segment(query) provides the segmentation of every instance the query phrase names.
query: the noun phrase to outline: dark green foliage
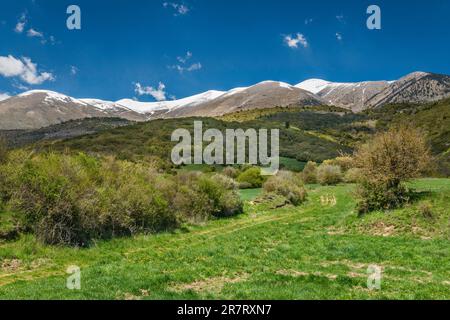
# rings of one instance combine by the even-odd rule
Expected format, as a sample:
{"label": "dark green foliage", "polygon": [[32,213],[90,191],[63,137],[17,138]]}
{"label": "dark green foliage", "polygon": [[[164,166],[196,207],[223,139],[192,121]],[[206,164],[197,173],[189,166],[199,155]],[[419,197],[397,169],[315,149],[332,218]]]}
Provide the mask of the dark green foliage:
{"label": "dark green foliage", "polygon": [[2,208],[0,204],[0,242],[3,241],[9,241],[14,240],[19,236],[20,228],[20,224],[16,216],[13,214],[9,212],[2,212]]}
{"label": "dark green foliage", "polygon": [[12,147],[22,147],[40,141],[52,141],[62,139],[66,139],[108,130],[118,127],[132,125],[134,121],[118,118],[84,118],[86,119],[72,120],[40,129],[30,130],[0,130],[0,137],[3,137],[8,140],[8,144]]}
{"label": "dark green foliage", "polygon": [[402,206],[410,201],[412,193],[405,185],[401,184],[394,187],[386,184],[373,183],[364,180],[358,192],[360,199],[357,205],[357,211],[362,214],[378,210],[390,210],[402,207]]}
{"label": "dark green foliage", "polygon": [[97,133],[56,142],[41,142],[36,146],[40,149],[57,151],[61,152],[67,149],[79,152],[84,152],[91,154],[112,155],[122,160],[139,161],[151,157],[156,157],[162,160],[163,169],[167,169],[172,165],[171,158],[171,152],[176,143],[171,142],[171,135],[174,130],[181,128],[187,129],[193,134],[194,121],[199,120],[203,122],[203,129],[215,128],[224,133],[226,129],[244,129],[253,128],[257,130],[261,128],[268,129],[280,129],[280,156],[295,159],[305,162],[309,160],[321,161],[338,156],[340,151],[351,152],[351,149],[346,146],[314,135],[295,128],[286,129],[284,123],[270,120],[255,120],[244,122],[230,122],[209,118],[186,118],[184,119],[175,119],[157,120],[108,130]]}
{"label": "dark green foliage", "polygon": [[306,162],[305,162],[290,158],[280,157],[280,168],[286,170],[296,172],[301,172],[304,168],[306,164]]}
{"label": "dark green foliage", "polygon": [[241,188],[243,189],[258,188],[262,187],[263,183],[264,183],[265,179],[261,174],[261,169],[256,167],[253,167],[248,169],[243,172],[238,176],[237,181],[241,184]]}

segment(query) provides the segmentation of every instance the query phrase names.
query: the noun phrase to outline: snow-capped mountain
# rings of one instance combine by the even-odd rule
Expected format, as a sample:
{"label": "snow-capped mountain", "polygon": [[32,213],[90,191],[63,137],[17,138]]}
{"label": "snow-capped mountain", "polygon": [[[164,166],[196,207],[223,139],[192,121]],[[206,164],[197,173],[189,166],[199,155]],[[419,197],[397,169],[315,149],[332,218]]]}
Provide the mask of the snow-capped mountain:
{"label": "snow-capped mountain", "polygon": [[37,90],[32,91],[28,91],[0,102],[0,129],[4,130],[21,129],[33,129],[45,127],[50,125],[72,120],[95,117],[118,117],[136,121],[146,120],[144,116],[123,106],[98,100],[94,103],[93,101],[76,99],[53,91]]}
{"label": "snow-capped mountain", "polygon": [[283,82],[273,81],[264,81],[249,87],[236,88],[229,91],[208,102],[200,103],[191,106],[187,108],[179,108],[168,112],[164,117],[208,116],[218,116],[242,110],[269,108],[278,106],[305,105],[319,105],[323,103],[318,97],[311,93],[304,90]]}
{"label": "snow-capped mountain", "polygon": [[310,80],[307,80],[295,86],[311,92],[318,96],[327,104],[342,107],[356,112],[361,111],[369,107],[368,101],[375,95],[387,88],[392,82],[386,81],[370,81],[354,83],[342,83],[330,82],[318,79],[314,79]]}
{"label": "snow-capped mountain", "polygon": [[339,83],[316,79],[307,80],[295,86],[301,88],[315,94],[322,99],[324,103],[350,109],[355,112],[381,106],[390,103],[420,103],[436,101],[450,96],[450,76],[423,72],[415,72],[395,81],[369,81],[353,83]]}
{"label": "snow-capped mountain", "polygon": [[400,103],[415,103],[434,102],[446,98],[450,96],[450,76],[423,72],[414,72],[392,83],[382,91],[372,97],[368,102],[368,107],[370,108],[379,107],[387,104]]}
{"label": "snow-capped mountain", "polygon": [[217,98],[226,93],[227,92],[211,90],[206,92],[189,97],[177,100],[156,102],[140,102],[135,100],[129,99],[123,99],[116,102],[118,104],[126,107],[136,112],[144,114],[150,113],[151,114],[155,112],[164,110],[168,111],[172,111],[179,108],[198,105],[199,104],[208,102]]}
{"label": "snow-capped mountain", "polygon": [[52,91],[40,90],[28,91],[6,99],[0,102],[0,130],[19,129],[35,129],[71,120],[92,117],[118,117],[135,121],[145,121],[151,119],[196,116],[218,116],[242,110],[269,108],[280,106],[298,106],[326,104],[342,107],[357,112],[370,108],[375,108],[390,103],[421,103],[439,100],[450,96],[450,76],[419,72],[415,72],[395,81],[370,81],[354,83],[339,83],[316,79],[310,79],[295,85],[277,81],[264,81],[252,86],[235,88],[228,91],[218,91],[212,90],[179,100],[155,102],[142,102],[130,99],[123,99],[115,102],[96,99],[78,99]]}

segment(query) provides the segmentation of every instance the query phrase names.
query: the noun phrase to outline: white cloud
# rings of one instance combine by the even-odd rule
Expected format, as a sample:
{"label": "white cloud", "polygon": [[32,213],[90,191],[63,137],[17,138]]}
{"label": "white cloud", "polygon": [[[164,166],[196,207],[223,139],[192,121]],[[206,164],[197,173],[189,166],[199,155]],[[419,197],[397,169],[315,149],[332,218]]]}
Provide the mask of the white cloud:
{"label": "white cloud", "polygon": [[336,37],[338,41],[342,41],[343,39],[343,37],[341,33],[337,32],[336,35]]}
{"label": "white cloud", "polygon": [[308,47],[308,43],[304,35],[300,33],[297,33],[295,36],[291,35],[284,36],[284,42],[291,48],[298,48],[298,46],[299,44],[306,48]]}
{"label": "white cloud", "polygon": [[311,24],[313,21],[313,19],[312,18],[305,19],[305,23],[304,21],[305,25]]}
{"label": "white cloud", "polygon": [[198,63],[191,64],[190,66],[176,65],[171,66],[168,68],[173,69],[174,69],[180,72],[180,73],[187,72],[191,72],[200,70],[203,67],[201,63],[198,62]]}
{"label": "white cloud", "polygon": [[50,81],[54,80],[54,76],[50,73],[44,72],[39,73],[37,69],[37,65],[31,61],[31,59],[23,56],[20,60],[16,58],[11,55],[7,56],[0,56],[0,75],[8,78],[13,77],[19,77],[21,80],[30,85],[37,85],[41,84],[46,81]]}
{"label": "white cloud", "polygon": [[27,91],[31,89],[29,87],[22,84],[15,80],[14,79],[12,85],[15,89],[16,88],[22,91]]}
{"label": "white cloud", "polygon": [[186,69],[186,70],[190,72],[193,71],[199,70],[203,68],[202,67],[201,63],[195,63],[193,64]]}
{"label": "white cloud", "polygon": [[164,2],[163,4],[164,8],[172,8],[175,12],[174,11],[174,16],[185,15],[190,11],[189,7],[185,6],[187,5],[177,3],[169,2]]}
{"label": "white cloud", "polygon": [[6,99],[10,98],[10,95],[7,93],[1,93],[0,91],[0,101],[6,100]]}
{"label": "white cloud", "polygon": [[159,82],[158,88],[156,88],[149,86],[143,86],[139,83],[135,83],[135,93],[139,95],[140,96],[147,95],[152,96],[155,100],[159,101],[163,101],[167,100],[166,97],[166,93],[165,91],[166,87],[163,82]]}
{"label": "white cloud", "polygon": [[345,18],[343,14],[339,14],[341,15],[336,15],[336,19],[341,23],[345,23]]}
{"label": "white cloud", "polygon": [[26,13],[22,13],[22,14],[17,23],[14,30],[17,33],[22,33],[24,31],[26,23],[27,23]]}
{"label": "white cloud", "polygon": [[[27,36],[31,38],[39,38],[41,43],[44,44],[50,43],[52,45],[56,43],[56,40],[54,36],[50,36],[47,38],[44,34],[44,33],[33,28],[30,28],[26,33]],[[22,34],[25,30],[25,28],[28,23],[27,14],[28,13],[24,12],[19,19],[15,27],[14,32]]]}
{"label": "white cloud", "polygon": [[24,30],[25,26],[25,22],[18,22],[16,25],[15,30],[14,28],[15,32],[20,33],[22,33]]}
{"label": "white cloud", "polygon": [[27,31],[27,36],[30,37],[35,37],[42,38],[44,37],[43,33],[33,29],[34,28],[32,28]]}
{"label": "white cloud", "polygon": [[72,75],[76,75],[78,73],[79,69],[75,66],[71,66],[70,68],[70,72]]}
{"label": "white cloud", "polygon": [[185,64],[186,62],[192,58],[192,54],[189,50],[184,57],[177,57],[177,60],[181,63]]}
{"label": "white cloud", "polygon": [[192,58],[193,54],[189,51],[187,51],[186,55],[182,57],[177,57],[178,62],[180,62],[180,64],[170,66],[167,68],[176,70],[181,73],[185,72],[189,72],[196,71],[202,69],[202,65],[200,62],[194,63],[187,65],[187,62]]}

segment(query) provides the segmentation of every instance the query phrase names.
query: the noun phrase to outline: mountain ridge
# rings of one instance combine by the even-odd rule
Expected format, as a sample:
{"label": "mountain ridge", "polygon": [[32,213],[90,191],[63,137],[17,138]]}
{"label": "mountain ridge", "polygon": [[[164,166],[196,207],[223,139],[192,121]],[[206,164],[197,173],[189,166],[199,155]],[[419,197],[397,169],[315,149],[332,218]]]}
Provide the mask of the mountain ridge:
{"label": "mountain ridge", "polygon": [[450,76],[424,72],[414,72],[394,81],[367,81],[351,83],[332,82],[320,79],[309,79],[294,85],[278,81],[263,81],[251,86],[235,88],[227,91],[211,90],[182,99],[156,102],[142,102],[131,99],[124,99],[113,101],[89,98],[77,99],[57,92],[46,90],[31,90],[0,101],[0,129],[6,130],[17,129],[36,129],[66,121],[94,117],[118,117],[133,121],[144,121],[160,118],[171,118],[195,116],[215,117],[239,111],[277,107],[300,106],[331,105],[358,112],[392,103],[416,103],[431,102],[450,97]]}

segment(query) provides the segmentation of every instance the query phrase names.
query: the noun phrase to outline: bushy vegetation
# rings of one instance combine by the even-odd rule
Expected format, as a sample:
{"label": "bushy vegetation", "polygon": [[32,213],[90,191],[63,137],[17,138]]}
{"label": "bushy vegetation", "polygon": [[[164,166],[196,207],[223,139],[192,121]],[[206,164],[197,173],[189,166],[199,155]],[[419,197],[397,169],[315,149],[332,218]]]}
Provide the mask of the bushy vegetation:
{"label": "bushy vegetation", "polygon": [[154,232],[176,228],[182,222],[204,220],[214,216],[229,216],[242,212],[242,205],[235,185],[229,178],[221,176],[208,177],[200,174],[189,174],[177,176],[171,176],[159,173],[147,164],[116,160],[111,157],[100,160],[83,154],[73,155],[46,154],[30,155],[23,151],[11,153],[9,161],[0,166],[0,188],[2,199],[8,209],[20,217],[25,229],[33,232],[43,243],[85,246],[95,239]]}
{"label": "bushy vegetation", "polygon": [[321,164],[318,168],[317,171],[317,178],[318,182],[322,185],[335,185],[341,182],[342,182],[343,178],[341,167],[336,165]]}
{"label": "bushy vegetation", "polygon": [[350,156],[340,156],[333,159],[326,160],[322,163],[326,165],[338,166],[340,167],[342,172],[344,173],[354,167],[354,159]]}
{"label": "bushy vegetation", "polygon": [[356,165],[361,171],[363,179],[361,186],[360,195],[361,199],[358,206],[358,212],[363,213],[380,209],[384,210],[396,208],[401,206],[409,201],[411,192],[405,185],[406,182],[413,178],[419,177],[424,171],[430,169],[431,159],[430,151],[426,142],[425,136],[420,130],[405,126],[400,126],[399,128],[391,129],[387,132],[378,134],[374,139],[360,147],[355,154],[355,161]]}
{"label": "bushy vegetation", "polygon": [[222,174],[229,177],[233,179],[235,179],[239,176],[240,172],[239,170],[233,167],[228,166],[223,169]]}
{"label": "bushy vegetation", "polygon": [[265,179],[261,174],[261,169],[257,167],[251,167],[244,171],[237,177],[237,181],[240,183],[240,187],[243,189],[256,188],[261,188],[265,180]]}
{"label": "bushy vegetation", "polygon": [[[211,118],[184,118],[182,119],[170,119],[158,120],[110,129],[79,137],[56,141],[49,141],[43,140],[36,145],[40,149],[62,152],[68,149],[73,151],[105,156],[110,154],[121,160],[141,161],[148,157],[156,157],[161,159],[165,165],[162,169],[166,170],[171,164],[171,152],[176,143],[171,141],[171,135],[174,130],[182,128],[187,129],[193,134],[194,120],[202,121],[204,130],[214,128],[223,132],[227,129],[241,129],[245,130],[252,128],[257,130],[261,128],[268,129],[280,129],[280,156],[304,162],[309,160],[320,161],[338,156],[340,150],[352,153],[352,149],[333,141],[319,137],[293,127],[285,129],[285,123],[270,119],[263,119],[241,122],[228,122]],[[317,117],[321,117],[321,113],[317,113]]]}
{"label": "bushy vegetation", "polygon": [[305,201],[307,196],[307,193],[299,174],[297,174],[287,171],[281,171],[276,175],[272,176],[264,183],[263,188],[265,194],[273,194],[284,197],[288,202],[296,206],[299,205]]}
{"label": "bushy vegetation", "polygon": [[302,173],[302,180],[307,184],[313,184],[317,183],[317,170],[318,166],[316,162],[309,161],[306,165]]}
{"label": "bushy vegetation", "polygon": [[349,183],[358,183],[362,181],[363,179],[363,177],[361,169],[357,168],[350,168],[346,173],[345,171],[344,176],[343,178],[344,182]]}

